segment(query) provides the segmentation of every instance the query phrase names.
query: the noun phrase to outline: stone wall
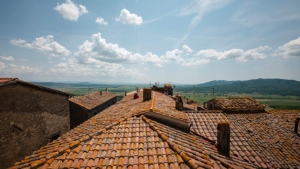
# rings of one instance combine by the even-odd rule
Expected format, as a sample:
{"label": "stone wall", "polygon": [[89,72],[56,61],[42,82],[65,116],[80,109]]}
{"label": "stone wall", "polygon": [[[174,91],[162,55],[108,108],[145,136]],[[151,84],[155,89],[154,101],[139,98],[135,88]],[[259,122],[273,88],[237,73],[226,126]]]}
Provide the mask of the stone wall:
{"label": "stone wall", "polygon": [[58,94],[48,91],[40,90],[30,86],[18,84],[11,85],[0,87],[0,155],[0,159],[1,163],[0,168],[6,168],[13,165],[17,161],[22,160],[26,155],[30,155],[33,151],[37,150],[42,146],[46,145],[51,139],[52,135],[58,132],[62,134],[70,130],[69,117],[69,109],[68,96]]}
{"label": "stone wall", "polygon": [[77,104],[72,102],[73,101],[69,101],[70,118],[70,128],[72,129],[79,125],[88,119],[88,110],[85,108]]}

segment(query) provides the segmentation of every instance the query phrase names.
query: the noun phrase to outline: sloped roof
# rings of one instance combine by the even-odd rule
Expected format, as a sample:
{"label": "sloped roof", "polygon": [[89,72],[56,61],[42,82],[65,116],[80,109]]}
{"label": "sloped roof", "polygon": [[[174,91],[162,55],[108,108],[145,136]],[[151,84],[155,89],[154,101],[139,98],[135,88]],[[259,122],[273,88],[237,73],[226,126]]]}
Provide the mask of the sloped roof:
{"label": "sloped roof", "polygon": [[[300,138],[294,131],[295,121],[296,117],[300,117],[300,111],[272,111],[268,113],[230,114],[226,115],[234,127],[238,130],[241,135],[232,138],[237,138],[237,146],[241,144],[240,141],[243,140],[242,145],[247,149],[244,151],[238,151],[239,155],[249,157],[249,160],[258,162],[262,161],[269,168],[300,168]],[[249,156],[250,155],[245,153],[250,151],[251,155],[254,150],[260,158],[251,159]]]}
{"label": "sloped roof", "polygon": [[212,101],[220,105],[223,110],[233,110],[237,109],[242,110],[255,109],[264,110],[264,106],[257,101],[253,99],[249,98],[216,98],[209,101],[207,102],[211,102]]}
{"label": "sloped roof", "polygon": [[55,89],[54,89],[47,87],[43,86],[28,82],[20,80],[17,78],[0,78],[0,87],[1,87],[9,85],[20,84],[25,85],[36,88],[37,89],[48,91],[59,94],[64,95],[70,96],[71,94]]}
{"label": "sloped roof", "polygon": [[12,81],[14,80],[18,80],[18,78],[0,78],[0,84]]}
{"label": "sloped roof", "polygon": [[[257,145],[252,144],[253,140],[258,140],[261,136],[255,134],[260,132],[264,133],[272,131],[259,131],[265,129],[261,127],[256,130],[253,129],[248,131],[245,127],[250,122],[246,123],[244,116],[239,117],[224,114],[220,111],[185,112],[188,122],[193,123],[190,133],[173,127],[162,121],[151,119],[146,115],[149,111],[158,110],[156,113],[165,117],[174,118],[183,121],[187,119],[177,113],[170,115],[171,111],[169,106],[173,105],[175,108],[175,102],[167,96],[156,92],[152,92],[152,100],[144,101],[140,92],[140,98],[134,100],[132,95],[124,97],[121,101],[110,107],[63,135],[57,139],[36,151],[31,155],[26,157],[21,161],[16,163],[12,168],[23,168],[27,167],[36,168],[82,168],[86,167],[119,168],[227,168],[256,168],[260,167],[264,168],[268,167],[272,168],[272,162],[278,163],[282,160],[289,161],[289,166],[297,168],[299,157],[296,153],[299,153],[299,142],[296,137],[290,137],[292,134],[287,123],[286,126],[287,130],[280,132],[287,132],[287,135],[279,135],[292,138],[294,140],[286,142],[292,147],[282,153],[287,155],[287,151],[294,151],[293,155],[287,156],[288,160],[280,156],[277,160],[271,151],[274,146],[267,146],[270,150],[260,150]],[[216,140],[216,126],[219,121],[231,121],[231,150],[230,157],[219,154],[217,149],[213,141]],[[262,136],[262,142],[273,144],[269,133],[268,138]],[[255,133],[251,137],[246,134],[250,132]],[[289,119],[293,119],[295,117],[285,117],[284,120]],[[257,124],[264,121],[254,121],[253,124]],[[260,153],[264,155],[265,151],[270,156],[262,156]],[[287,168],[285,165],[277,165],[280,167]]]}
{"label": "sloped roof", "polygon": [[100,92],[97,92],[93,93],[83,96],[70,98],[69,101],[70,101],[79,105],[86,108],[86,109],[90,109],[89,110],[94,108],[115,97],[116,97],[116,95],[112,93],[108,92],[102,91],[102,95],[100,95]]}

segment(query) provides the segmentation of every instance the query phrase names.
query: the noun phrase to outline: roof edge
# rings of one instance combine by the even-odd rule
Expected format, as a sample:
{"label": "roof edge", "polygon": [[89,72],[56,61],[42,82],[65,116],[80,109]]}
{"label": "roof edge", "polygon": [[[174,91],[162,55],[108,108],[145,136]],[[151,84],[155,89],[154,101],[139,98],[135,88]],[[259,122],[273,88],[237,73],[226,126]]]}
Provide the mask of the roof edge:
{"label": "roof edge", "polygon": [[16,79],[2,84],[0,84],[0,88],[5,86],[12,85],[20,83],[26,85],[42,90],[50,91],[58,94],[69,96],[73,96],[73,95],[59,90],[43,86],[28,82],[20,80],[17,77]]}

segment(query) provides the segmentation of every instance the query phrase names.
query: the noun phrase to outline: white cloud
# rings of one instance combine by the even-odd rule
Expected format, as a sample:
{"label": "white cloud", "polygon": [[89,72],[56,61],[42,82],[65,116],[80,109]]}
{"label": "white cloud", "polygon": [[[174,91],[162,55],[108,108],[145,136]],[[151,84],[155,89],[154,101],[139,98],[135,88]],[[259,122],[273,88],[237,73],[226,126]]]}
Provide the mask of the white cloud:
{"label": "white cloud", "polygon": [[5,67],[6,67],[4,63],[2,62],[0,62],[0,69],[2,72]]}
{"label": "white cloud", "polygon": [[10,43],[16,46],[21,46],[27,41],[20,39],[14,39],[10,41]]}
{"label": "white cloud", "polygon": [[6,56],[8,57],[2,56],[0,56],[0,58],[6,61],[10,61],[13,62],[14,60],[15,59],[11,56]]}
{"label": "white cloud", "polygon": [[139,25],[143,23],[143,21],[142,17],[135,14],[133,13],[129,13],[131,12],[126,9],[122,9],[119,17],[114,20],[119,21],[123,23],[123,24],[134,25]]}
{"label": "white cloud", "polygon": [[4,63],[0,62],[0,69],[1,71],[0,75],[13,76],[28,75],[38,75],[42,73],[43,71],[39,68],[32,67],[21,65],[23,66],[14,65],[16,64],[11,64],[5,65]]}
{"label": "white cloud", "polygon": [[200,50],[196,55],[196,56],[211,60],[219,60],[230,59],[234,59],[238,62],[246,62],[250,60],[261,59],[268,57],[263,53],[262,54],[263,51],[271,49],[270,47],[266,46],[260,46],[257,48],[245,51],[241,49],[232,49],[225,51],[217,51],[213,49]]}
{"label": "white cloud", "polygon": [[99,24],[106,25],[108,25],[108,21],[107,23],[102,17],[97,17],[96,21],[95,22]]}
{"label": "white cloud", "polygon": [[143,74],[139,72],[141,71],[134,69],[127,69],[125,68],[120,64],[113,63],[103,62],[93,58],[87,58],[86,62],[83,63],[76,58],[71,58],[65,63],[60,63],[55,66],[55,68],[49,70],[49,73],[54,75],[58,74],[62,74],[65,76],[76,76],[93,77],[97,78],[102,77],[132,77],[137,78],[146,76]]}
{"label": "white cloud", "polygon": [[185,33],[179,44],[183,43],[182,42],[188,38],[191,32],[195,28],[205,15],[211,12],[222,8],[229,4],[232,0],[194,0],[194,1],[190,3],[180,11],[180,15],[183,16],[191,15],[195,15],[192,19],[188,27],[188,29]]}
{"label": "white cloud", "polygon": [[184,53],[185,51],[188,55],[188,53],[192,53],[193,51],[189,46],[185,45],[182,46]]}
{"label": "white cloud", "polygon": [[87,62],[92,59],[93,59],[104,62],[115,63],[141,63],[145,62],[148,63],[152,63],[160,67],[161,63],[161,62],[158,56],[153,54],[149,52],[144,56],[138,53],[134,53],[134,54],[123,48],[118,46],[118,44],[107,43],[105,39],[101,37],[101,36],[102,35],[99,33],[91,35],[92,41],[90,41],[86,40],[83,44],[79,46],[79,51],[75,53],[76,58],[80,61],[83,62]]}
{"label": "white cloud", "polygon": [[300,59],[300,37],[287,43],[282,46],[279,46],[277,50],[275,51],[275,55],[278,56],[283,56],[281,57],[286,58],[299,57]]}
{"label": "white cloud", "polygon": [[88,13],[88,11],[85,6],[81,5],[75,4],[70,0],[66,0],[66,3],[58,4],[57,5],[54,9],[58,11],[63,17],[65,19],[72,21],[77,21],[79,17],[80,16]]}
{"label": "white cloud", "polygon": [[10,43],[14,45],[31,49],[44,53],[52,57],[55,57],[63,55],[70,55],[71,53],[70,51],[66,49],[66,48],[55,41],[53,40],[53,36],[51,35],[49,35],[45,37],[44,36],[37,38],[31,43],[26,43],[26,41],[21,39],[16,40],[16,39],[11,40]]}

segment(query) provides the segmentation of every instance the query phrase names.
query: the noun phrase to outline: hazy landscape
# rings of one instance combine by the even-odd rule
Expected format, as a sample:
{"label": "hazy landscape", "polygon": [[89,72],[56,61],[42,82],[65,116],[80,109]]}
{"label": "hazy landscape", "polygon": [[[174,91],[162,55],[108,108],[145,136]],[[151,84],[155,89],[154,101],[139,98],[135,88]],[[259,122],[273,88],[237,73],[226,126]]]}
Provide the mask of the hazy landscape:
{"label": "hazy landscape", "polygon": [[[215,97],[250,97],[256,99],[263,104],[268,108],[281,109],[292,109],[290,110],[300,109],[300,82],[295,80],[273,79],[252,79],[254,80],[240,81],[230,81],[220,80],[212,81],[205,83],[192,85],[172,84],[174,89],[174,94],[179,94],[182,96],[195,101],[201,104]],[[125,92],[135,91],[136,87],[141,88],[150,87],[150,84],[95,84],[86,82],[80,83],[64,83],[42,82],[35,82],[35,83],[46,86],[54,88],[73,94],[75,97],[84,95],[102,90],[108,89],[108,91],[113,93],[117,95],[119,100],[123,97]],[[214,96],[213,95],[213,89],[214,91]]]}

